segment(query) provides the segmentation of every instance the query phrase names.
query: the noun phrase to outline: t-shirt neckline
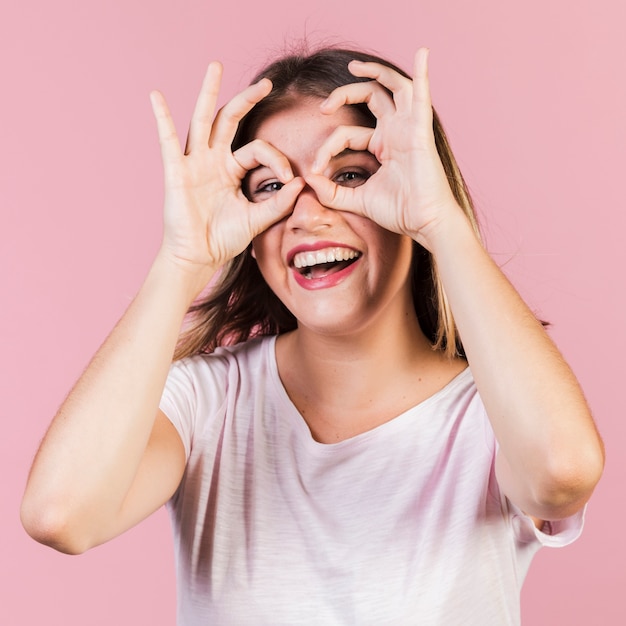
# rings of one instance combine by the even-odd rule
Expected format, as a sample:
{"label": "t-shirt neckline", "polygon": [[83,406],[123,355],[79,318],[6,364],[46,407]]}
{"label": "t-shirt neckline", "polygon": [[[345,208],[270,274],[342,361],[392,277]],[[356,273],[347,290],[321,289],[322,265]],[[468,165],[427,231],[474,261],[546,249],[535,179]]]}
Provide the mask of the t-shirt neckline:
{"label": "t-shirt neckline", "polygon": [[276,353],[276,342],[278,334],[268,338],[264,346],[265,351],[264,358],[267,364],[272,383],[281,402],[288,412],[288,416],[303,439],[308,439],[309,444],[324,450],[332,450],[357,444],[375,437],[383,436],[402,427],[405,420],[414,419],[421,413],[428,411],[432,404],[439,402],[449,394],[454,392],[458,386],[465,385],[472,376],[469,366],[462,370],[440,389],[424,400],[386,422],[371,429],[335,443],[323,443],[314,439],[306,421],[289,396],[279,375]]}

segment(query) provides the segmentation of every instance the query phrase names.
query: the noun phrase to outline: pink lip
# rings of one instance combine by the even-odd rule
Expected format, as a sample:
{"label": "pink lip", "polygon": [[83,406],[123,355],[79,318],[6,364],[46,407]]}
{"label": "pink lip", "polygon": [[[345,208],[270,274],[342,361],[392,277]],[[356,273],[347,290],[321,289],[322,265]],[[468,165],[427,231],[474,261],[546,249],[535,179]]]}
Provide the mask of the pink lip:
{"label": "pink lip", "polygon": [[327,241],[317,241],[310,244],[302,244],[290,250],[287,256],[288,262],[294,278],[298,285],[308,290],[314,290],[323,289],[335,286],[341,282],[354,271],[356,267],[360,262],[359,258],[342,270],[323,276],[316,278],[305,278],[292,264],[294,256],[301,252],[310,252],[326,248],[339,247],[357,250],[356,248],[342,243]]}

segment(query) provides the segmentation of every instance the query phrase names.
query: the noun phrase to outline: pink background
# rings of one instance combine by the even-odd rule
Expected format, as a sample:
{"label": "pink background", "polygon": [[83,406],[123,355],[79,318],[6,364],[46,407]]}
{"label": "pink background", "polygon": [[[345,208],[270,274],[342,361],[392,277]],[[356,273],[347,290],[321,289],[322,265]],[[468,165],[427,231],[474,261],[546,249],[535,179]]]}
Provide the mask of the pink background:
{"label": "pink background", "polygon": [[584,535],[572,548],[542,552],[534,563],[522,597],[526,625],[623,624],[626,548],[621,518],[625,511],[626,430],[622,402],[624,353],[624,166],[626,162],[625,13],[623,0],[528,0],[518,3],[495,0],[387,0],[377,3],[321,0],[309,6],[285,0],[271,0],[246,6],[236,2],[140,0],[25,0],[6,4],[0,24],[1,99],[0,162],[1,217],[0,232],[2,387],[0,558],[0,625],[47,625],[174,624],[175,600],[173,562],[167,517],[163,511],[121,538],[78,558],[60,555],[29,540],[18,522],[19,501],[31,459],[46,426],[66,392],[135,292],[159,243],[162,190],[159,152],[147,95],[153,87],[165,91],[183,133],[206,63],[215,57],[225,62],[225,95],[244,85],[253,69],[290,39],[307,34],[313,42],[326,37],[372,48],[410,68],[414,48],[429,45],[434,98],[485,221],[489,248],[540,316],[553,322],[553,334],[583,384],[608,447],[606,474],[589,508]]}

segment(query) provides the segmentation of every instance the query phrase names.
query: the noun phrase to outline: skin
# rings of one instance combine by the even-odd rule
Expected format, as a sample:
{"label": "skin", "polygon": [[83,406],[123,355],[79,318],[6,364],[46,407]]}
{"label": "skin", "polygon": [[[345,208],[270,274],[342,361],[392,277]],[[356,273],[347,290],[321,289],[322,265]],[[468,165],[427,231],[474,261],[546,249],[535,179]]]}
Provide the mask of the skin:
{"label": "skin", "polygon": [[[164,98],[155,91],[152,99],[161,145],[165,177],[165,227],[163,244],[138,295],[75,386],[52,423],[33,464],[22,506],[22,521],[32,537],[65,552],[80,553],[123,532],[158,508],[173,494],[184,472],[184,450],[177,432],[157,407],[187,308],[222,264],[253,243],[262,274],[299,320],[298,330],[278,338],[276,355],[283,384],[318,441],[339,441],[379,425],[440,389],[467,365],[432,351],[415,322],[407,281],[411,240],[417,241],[433,254],[462,337],[472,371],[500,446],[496,474],[505,495],[536,519],[560,519],[582,508],[602,473],[603,448],[576,378],[536,319],[481,246],[452,195],[434,145],[425,48],[418,52],[412,81],[374,63],[351,63],[351,73],[374,80],[337,88],[324,103],[306,101],[261,125],[257,139],[234,153],[229,149],[239,120],[272,86],[265,80],[246,89],[214,116],[222,66],[210,64],[192,119],[186,151],[182,150]],[[340,281],[312,290],[299,283],[290,264],[294,247],[316,245],[329,240],[357,250],[361,256]],[[377,118],[376,129],[358,128],[344,105],[365,101]],[[242,183],[250,171],[247,183],[252,202],[243,194]]]}

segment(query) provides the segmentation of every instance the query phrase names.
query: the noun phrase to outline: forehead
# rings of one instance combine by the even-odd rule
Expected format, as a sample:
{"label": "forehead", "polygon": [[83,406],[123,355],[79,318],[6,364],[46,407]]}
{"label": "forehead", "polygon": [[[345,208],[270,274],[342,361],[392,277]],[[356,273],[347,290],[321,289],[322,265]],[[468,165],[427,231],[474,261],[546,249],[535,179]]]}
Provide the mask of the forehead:
{"label": "forehead", "polygon": [[345,105],[333,114],[322,114],[319,107],[323,100],[319,99],[301,99],[295,104],[266,118],[259,126],[254,138],[259,139],[271,144],[279,150],[291,161],[309,157],[315,153],[319,147],[338,126],[344,126],[361,125],[357,111]]}

